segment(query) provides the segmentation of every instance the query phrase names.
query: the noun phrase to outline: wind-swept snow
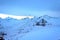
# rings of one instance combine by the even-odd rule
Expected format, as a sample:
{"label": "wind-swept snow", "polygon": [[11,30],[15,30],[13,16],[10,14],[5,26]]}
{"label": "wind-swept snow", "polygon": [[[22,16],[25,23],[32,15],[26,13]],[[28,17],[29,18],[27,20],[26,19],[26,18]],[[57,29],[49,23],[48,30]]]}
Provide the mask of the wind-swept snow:
{"label": "wind-swept snow", "polygon": [[[60,40],[60,21],[59,23],[60,19],[60,18],[51,17],[46,15],[47,16],[36,17],[29,19],[31,18],[25,18],[20,20],[14,19],[10,17],[8,17],[5,19],[0,18],[0,32],[5,32],[3,33],[8,34],[3,36],[5,40]],[[39,25],[36,25],[37,22],[39,22]],[[42,20],[43,19],[45,20]],[[46,22],[45,23],[45,21],[46,21]],[[43,25],[44,25],[44,26],[43,27]]]}

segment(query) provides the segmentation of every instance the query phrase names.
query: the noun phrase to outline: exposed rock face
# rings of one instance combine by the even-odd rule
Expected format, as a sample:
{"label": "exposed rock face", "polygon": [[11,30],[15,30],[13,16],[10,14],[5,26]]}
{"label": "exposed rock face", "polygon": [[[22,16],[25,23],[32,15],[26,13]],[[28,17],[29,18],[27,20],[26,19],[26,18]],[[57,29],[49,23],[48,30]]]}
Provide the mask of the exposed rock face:
{"label": "exposed rock face", "polygon": [[38,22],[36,22],[36,26],[45,26],[47,22],[45,19],[42,19]]}

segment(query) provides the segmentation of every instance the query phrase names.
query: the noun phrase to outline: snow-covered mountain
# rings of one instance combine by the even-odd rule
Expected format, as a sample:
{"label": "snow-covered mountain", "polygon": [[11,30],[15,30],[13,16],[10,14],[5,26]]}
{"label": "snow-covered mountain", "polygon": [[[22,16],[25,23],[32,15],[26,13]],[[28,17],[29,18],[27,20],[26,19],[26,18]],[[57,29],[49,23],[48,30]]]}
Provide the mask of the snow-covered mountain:
{"label": "snow-covered mountain", "polygon": [[[48,15],[40,16],[40,17],[35,17],[30,19],[30,18],[25,18],[20,20],[15,19],[8,17],[5,19],[0,18],[0,32],[4,32],[5,34],[8,34],[4,36],[4,38],[5,40],[24,40],[25,39],[25,40],[30,40],[30,39],[25,39],[26,37],[25,37],[26,35],[31,35],[31,32],[35,32],[36,35],[36,32],[37,32],[37,35],[38,35],[38,33],[39,33],[44,30],[45,33],[47,28],[47,31],[49,31],[49,32],[53,30],[54,31],[55,29],[57,30],[56,32],[59,32],[60,33],[59,29],[60,29],[60,22],[59,21],[60,21],[60,18],[57,18],[57,17],[50,17],[50,16],[47,16]],[[58,30],[56,29],[56,27],[58,27]],[[38,32],[36,30],[39,30]],[[41,36],[43,32],[41,33]],[[32,36],[34,33],[32,33]],[[59,37],[60,37],[60,34],[59,34]],[[34,39],[31,39],[31,40],[34,40]],[[42,30],[40,31],[40,29]],[[55,28],[54,28],[55,27]],[[50,29],[49,29],[50,28]],[[36,32],[35,31],[36,31]],[[40,32],[39,31],[40,31]],[[30,34],[29,34],[30,33]],[[28,37],[28,36],[27,36]],[[33,37],[32,37],[33,38]]]}

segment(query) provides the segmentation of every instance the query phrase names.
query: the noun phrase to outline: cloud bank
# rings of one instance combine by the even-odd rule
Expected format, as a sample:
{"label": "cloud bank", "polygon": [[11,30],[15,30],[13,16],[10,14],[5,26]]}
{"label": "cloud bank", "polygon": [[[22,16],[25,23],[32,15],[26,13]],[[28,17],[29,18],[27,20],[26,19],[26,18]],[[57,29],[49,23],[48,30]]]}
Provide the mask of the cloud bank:
{"label": "cloud bank", "polygon": [[16,19],[21,19],[26,18],[30,18],[30,19],[34,17],[35,16],[20,16],[12,15],[4,14],[0,14],[0,18],[4,19],[8,17],[10,17]]}

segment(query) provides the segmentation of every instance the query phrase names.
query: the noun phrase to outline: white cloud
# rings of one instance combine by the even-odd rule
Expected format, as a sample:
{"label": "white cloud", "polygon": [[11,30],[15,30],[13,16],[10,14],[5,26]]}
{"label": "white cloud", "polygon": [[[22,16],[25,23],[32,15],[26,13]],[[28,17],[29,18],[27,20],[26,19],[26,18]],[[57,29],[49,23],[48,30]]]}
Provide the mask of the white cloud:
{"label": "white cloud", "polygon": [[6,19],[4,18],[10,17],[16,19],[22,19],[28,17],[29,18],[33,18],[35,16],[18,16],[12,15],[4,14],[0,14],[0,18]]}

